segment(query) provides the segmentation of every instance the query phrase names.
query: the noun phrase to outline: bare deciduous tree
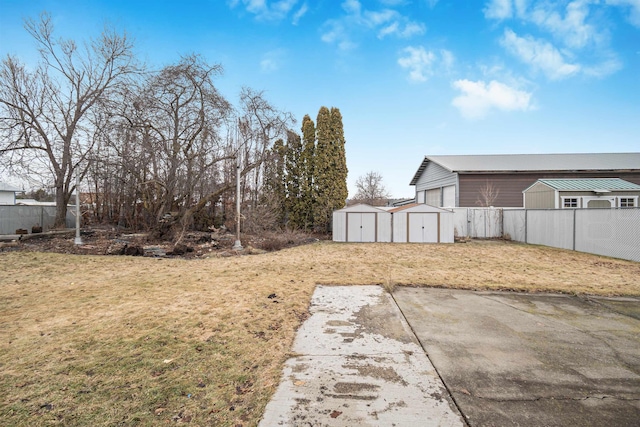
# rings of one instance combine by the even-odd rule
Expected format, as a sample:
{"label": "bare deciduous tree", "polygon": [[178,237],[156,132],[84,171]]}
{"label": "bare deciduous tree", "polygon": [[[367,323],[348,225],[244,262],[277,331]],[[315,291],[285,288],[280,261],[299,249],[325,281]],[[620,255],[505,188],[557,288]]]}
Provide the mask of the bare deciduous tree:
{"label": "bare deciduous tree", "polygon": [[364,203],[375,206],[384,206],[390,196],[382,182],[383,178],[381,174],[377,172],[371,171],[360,177],[356,180],[356,187],[357,191],[353,199],[354,200],[360,203]]}
{"label": "bare deciduous tree", "polygon": [[91,116],[95,107],[110,96],[116,86],[137,69],[132,52],[132,44],[126,36],[106,28],[100,37],[82,46],[78,46],[73,40],[59,40],[54,38],[52,18],[44,12],[39,21],[27,20],[25,26],[28,33],[35,39],[40,55],[40,62],[36,69],[31,69],[12,56],[7,56],[0,65],[0,154],[5,163],[20,168],[20,172],[31,174],[38,172],[50,174],[56,194],[56,226],[64,226],[67,205],[75,185],[72,179],[77,172],[84,176],[87,166],[87,158],[93,147],[95,126]]}
{"label": "bare deciduous tree", "polygon": [[483,186],[479,190],[478,200],[477,198],[476,204],[482,207],[489,207],[493,206],[499,195],[499,189],[492,183],[487,180]]}

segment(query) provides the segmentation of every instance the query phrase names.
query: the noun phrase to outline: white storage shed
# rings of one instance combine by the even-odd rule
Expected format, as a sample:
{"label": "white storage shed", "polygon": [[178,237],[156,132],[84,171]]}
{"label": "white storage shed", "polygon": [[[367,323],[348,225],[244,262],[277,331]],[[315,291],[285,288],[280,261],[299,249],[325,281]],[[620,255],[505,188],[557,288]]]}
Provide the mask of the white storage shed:
{"label": "white storage shed", "polygon": [[438,243],[454,243],[454,214],[452,211],[424,204],[413,203],[409,205],[403,206],[390,210],[392,216],[393,242]]}
{"label": "white storage shed", "polygon": [[368,205],[362,204],[357,204],[333,212],[333,241],[340,242],[391,242],[391,213],[383,209]]}

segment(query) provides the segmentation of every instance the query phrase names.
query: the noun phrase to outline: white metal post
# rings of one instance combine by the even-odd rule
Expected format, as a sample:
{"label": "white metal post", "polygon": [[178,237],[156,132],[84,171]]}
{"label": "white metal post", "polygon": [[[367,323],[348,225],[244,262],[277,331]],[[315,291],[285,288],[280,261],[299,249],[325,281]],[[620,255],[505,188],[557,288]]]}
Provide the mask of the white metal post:
{"label": "white metal post", "polygon": [[241,196],[240,191],[240,183],[241,175],[240,171],[241,167],[241,162],[240,149],[241,145],[238,138],[237,142],[238,146],[236,157],[237,162],[236,167],[236,215],[237,219],[236,230],[236,239],[232,249],[237,250],[242,250],[243,248],[241,244],[240,237],[240,227],[241,223],[240,212],[240,200]]}
{"label": "white metal post", "polygon": [[75,188],[76,195],[75,199],[76,209],[76,234],[74,242],[77,245],[81,245],[83,244],[82,240],[80,236],[80,208],[79,187],[80,179],[78,174],[76,174],[76,190]]}

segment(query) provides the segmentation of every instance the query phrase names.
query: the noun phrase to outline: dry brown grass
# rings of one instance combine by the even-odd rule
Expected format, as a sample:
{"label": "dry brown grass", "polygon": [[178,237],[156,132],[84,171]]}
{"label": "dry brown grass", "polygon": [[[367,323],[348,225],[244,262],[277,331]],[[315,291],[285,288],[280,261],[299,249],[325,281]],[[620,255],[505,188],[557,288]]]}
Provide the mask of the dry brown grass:
{"label": "dry brown grass", "polygon": [[550,248],[495,242],[482,242],[448,245],[370,244],[338,244],[323,242],[262,255],[188,260],[63,255],[39,253],[6,253],[0,255],[4,272],[0,280],[0,415],[3,425],[157,425],[176,421],[193,425],[256,426],[265,405],[275,389],[297,327],[306,316],[309,300],[315,284],[362,284],[443,286],[472,289],[510,289],[522,291],[612,295],[617,294],[640,295],[640,264]]}

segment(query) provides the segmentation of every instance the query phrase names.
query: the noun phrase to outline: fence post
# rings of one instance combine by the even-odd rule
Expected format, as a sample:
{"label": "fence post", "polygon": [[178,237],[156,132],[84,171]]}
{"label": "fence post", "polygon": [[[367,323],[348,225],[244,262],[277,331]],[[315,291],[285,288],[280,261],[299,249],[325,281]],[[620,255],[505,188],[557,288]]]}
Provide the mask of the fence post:
{"label": "fence post", "polygon": [[576,215],[577,209],[574,209],[573,212],[573,248],[572,248],[575,252],[576,248]]}
{"label": "fence post", "polygon": [[525,228],[524,239],[525,243],[528,244],[528,211],[529,210],[525,209],[524,228]]}

